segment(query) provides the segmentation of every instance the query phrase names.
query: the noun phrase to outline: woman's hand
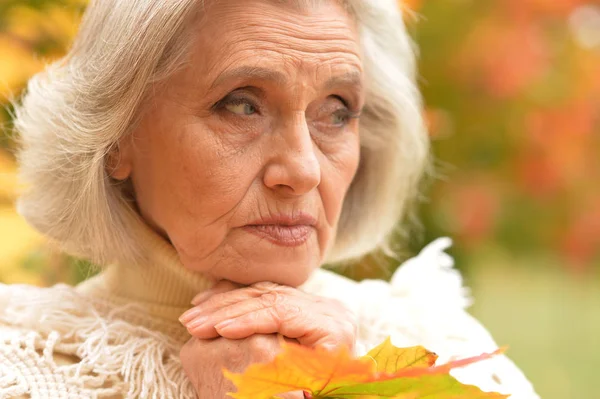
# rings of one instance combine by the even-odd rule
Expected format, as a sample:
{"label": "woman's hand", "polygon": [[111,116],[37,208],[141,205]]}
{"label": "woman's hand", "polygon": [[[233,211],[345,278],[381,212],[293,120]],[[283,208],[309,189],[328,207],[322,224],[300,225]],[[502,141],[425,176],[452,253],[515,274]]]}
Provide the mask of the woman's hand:
{"label": "woman's hand", "polygon": [[[272,360],[280,350],[280,336],[273,334],[268,335],[258,334],[247,338],[238,340],[231,340],[223,337],[209,340],[192,338],[185,344],[180,353],[183,368],[194,387],[198,398],[213,398],[217,399],[226,398],[226,393],[235,391],[233,384],[224,377],[222,369],[225,368],[233,372],[242,372],[249,365],[255,363],[268,362]],[[285,399],[303,399],[304,395],[300,392],[292,392],[287,394],[277,395]]]}
{"label": "woman's hand", "polygon": [[[293,288],[265,282],[243,288],[228,281],[222,281],[210,290],[199,295],[192,301],[195,307],[184,313],[180,319],[193,337],[180,351],[183,368],[195,388],[199,398],[223,398],[227,392],[233,391],[234,387],[223,375],[222,368],[241,373],[249,364],[270,362],[280,350],[281,337],[308,346],[320,345],[331,348],[344,345],[353,351],[355,341],[356,327],[354,315],[338,301],[307,294]],[[299,391],[278,396],[287,399],[300,399],[305,396]]]}
{"label": "woman's hand", "polygon": [[353,351],[355,342],[356,326],[354,315],[337,300],[311,295],[294,288],[267,282],[257,283],[248,287],[240,288],[232,283],[223,281],[210,290],[197,296],[193,302],[196,306],[183,314],[180,319],[192,336],[202,339],[221,337],[234,340],[247,338],[257,334],[280,334],[288,338],[295,339],[302,345],[313,347],[319,345],[332,348],[344,345]]}

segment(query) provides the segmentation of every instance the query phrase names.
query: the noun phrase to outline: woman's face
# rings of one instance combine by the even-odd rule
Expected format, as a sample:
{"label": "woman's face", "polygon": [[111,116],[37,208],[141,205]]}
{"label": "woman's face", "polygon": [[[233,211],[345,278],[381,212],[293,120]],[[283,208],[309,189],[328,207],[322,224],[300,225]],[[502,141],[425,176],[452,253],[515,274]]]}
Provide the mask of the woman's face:
{"label": "woman's face", "polygon": [[358,167],[359,157],[358,113],[363,105],[363,75],[357,30],[351,17],[334,1],[303,9],[264,0],[230,0],[208,2],[202,20],[196,22],[190,62],[153,96],[132,139],[121,144],[120,163],[113,173],[116,178],[131,177],[141,215],[153,228],[172,242],[186,267],[218,279],[225,279],[244,284],[267,281],[294,286],[301,285],[322,262],[334,239],[343,200]]}

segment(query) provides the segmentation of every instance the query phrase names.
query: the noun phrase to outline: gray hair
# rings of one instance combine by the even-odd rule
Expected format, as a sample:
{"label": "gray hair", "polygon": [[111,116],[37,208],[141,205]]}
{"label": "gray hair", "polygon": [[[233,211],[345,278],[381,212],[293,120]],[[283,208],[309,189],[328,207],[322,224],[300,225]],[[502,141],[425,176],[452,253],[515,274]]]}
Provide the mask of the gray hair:
{"label": "gray hair", "polygon": [[[116,261],[129,263],[144,262],[144,244],[134,236],[136,224],[144,223],[123,186],[108,176],[106,169],[107,156],[120,140],[131,132],[139,118],[141,105],[151,94],[153,85],[164,81],[185,62],[190,40],[188,25],[198,11],[199,0],[149,0],[139,1],[93,0],[84,15],[79,33],[68,55],[31,79],[21,104],[16,107],[15,127],[20,137],[20,176],[27,189],[17,202],[18,210],[32,226],[56,242],[67,252],[88,258],[101,265]],[[405,28],[396,0],[345,0],[346,7],[356,19],[359,27],[366,80],[366,102],[360,122],[361,157],[359,169],[345,198],[335,243],[328,255],[328,263],[354,259],[378,249],[389,250],[390,238],[410,203],[416,198],[419,181],[428,163],[429,143],[422,115],[421,97],[417,87],[414,49]]]}

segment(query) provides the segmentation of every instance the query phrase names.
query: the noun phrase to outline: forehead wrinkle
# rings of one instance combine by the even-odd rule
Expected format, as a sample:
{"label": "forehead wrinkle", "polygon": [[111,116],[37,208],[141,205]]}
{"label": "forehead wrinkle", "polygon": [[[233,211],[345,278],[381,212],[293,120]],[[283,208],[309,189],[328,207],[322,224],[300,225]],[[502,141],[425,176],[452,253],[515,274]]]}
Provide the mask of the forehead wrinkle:
{"label": "forehead wrinkle", "polygon": [[[354,85],[360,88],[362,84],[362,65],[359,53],[349,48],[344,51],[337,46],[333,48],[323,50],[321,46],[314,46],[322,51],[311,51],[312,49],[300,49],[296,46],[289,44],[282,46],[280,40],[267,41],[262,39],[258,45],[255,38],[242,41],[230,40],[221,47],[220,57],[212,60],[210,68],[215,74],[209,87],[213,89],[227,81],[242,81],[246,80],[269,81],[281,86],[289,84],[290,75],[289,71],[301,72],[303,70],[315,76],[319,76],[321,70],[325,69],[331,78],[324,84],[325,88]],[[316,65],[313,72],[307,68],[308,65]]]}
{"label": "forehead wrinkle", "polygon": [[278,30],[263,26],[259,28],[261,32],[257,35],[255,30],[247,25],[229,37],[225,39],[222,45],[220,55],[228,52],[231,56],[236,53],[251,51],[250,56],[257,56],[262,50],[268,58],[268,53],[274,54],[275,58],[283,56],[292,56],[304,60],[311,58],[320,63],[333,61],[352,64],[362,71],[361,53],[360,44],[354,38],[339,34],[335,36],[322,32],[316,35],[303,35],[299,29],[296,36],[290,29],[282,28]]}
{"label": "forehead wrinkle", "polygon": [[347,8],[348,4],[345,0],[267,0],[271,3],[276,5],[292,7],[294,10],[301,11],[305,11],[311,7],[315,7],[321,5],[325,3],[329,3],[334,2],[346,8]]}
{"label": "forehead wrinkle", "polygon": [[[246,81],[250,80],[267,81],[271,82],[280,86],[286,86],[291,83],[287,74],[276,69],[247,65],[243,65],[230,69],[226,69],[218,75],[209,88],[211,90],[229,81]],[[362,73],[356,69],[342,73],[335,74],[329,65],[328,70],[329,77],[325,82],[321,84],[321,89],[328,90],[342,86],[353,86],[359,89],[362,88],[363,83],[362,78]],[[295,69],[300,70],[307,70],[306,65],[310,63],[300,61]],[[319,71],[322,69],[322,65],[317,65],[314,69],[314,74],[315,78],[319,75]]]}
{"label": "forehead wrinkle", "polygon": [[[302,12],[306,12],[311,8],[321,6],[321,5],[334,3],[338,5],[351,16],[355,17],[351,6],[347,0],[263,0],[273,5],[288,7],[295,11]],[[205,14],[210,6],[216,5],[228,0],[199,0],[199,10]]]}
{"label": "forehead wrinkle", "polygon": [[279,85],[283,85],[288,81],[282,72],[276,70],[263,67],[247,65],[243,65],[238,67],[221,72],[211,85],[209,89],[212,89],[227,81],[233,80],[252,79],[267,81],[270,81]]}
{"label": "forehead wrinkle", "polygon": [[[316,43],[325,48],[335,46],[339,46],[351,48],[355,46],[358,39],[357,35],[349,25],[339,20],[323,20],[309,21],[303,20],[303,24],[299,24],[296,20],[274,19],[270,20],[268,25],[262,21],[252,22],[244,18],[241,28],[234,20],[230,20],[231,29],[235,28],[234,36],[243,36],[245,33],[250,39],[252,34],[256,32],[256,29],[260,30],[262,38],[284,38],[308,44]],[[280,45],[285,45],[286,41],[278,43]],[[260,41],[261,36],[254,39]],[[323,46],[330,43],[332,46]]]}
{"label": "forehead wrinkle", "polygon": [[[298,19],[298,15],[288,12],[276,13],[277,9],[269,10],[265,13],[263,8],[247,7],[242,14],[234,11],[234,3],[225,3],[215,9],[212,17],[200,24],[207,28],[215,40],[212,47],[216,50],[210,54],[204,53],[204,60],[210,60],[206,77],[212,75],[208,83],[212,89],[227,80],[238,79],[238,81],[251,79],[283,83],[284,78],[290,79],[286,65],[293,66],[294,74],[302,69],[316,77],[320,75],[321,66],[328,70],[329,77],[337,70],[341,72],[355,71],[355,76],[337,76],[335,80],[326,83],[326,87],[346,85],[354,85],[360,87],[362,69],[361,50],[354,20],[347,16],[328,17],[320,14]],[[314,71],[299,67],[298,63],[318,64]],[[245,63],[249,64],[238,70],[235,66]],[[316,4],[325,3],[324,1],[309,1]],[[198,26],[201,35],[202,27]],[[207,38],[207,44],[212,41]],[[271,66],[273,70],[264,67]]]}
{"label": "forehead wrinkle", "polygon": [[[309,39],[321,39],[324,33],[329,35],[328,40],[343,39],[354,36],[353,30],[357,28],[357,22],[344,6],[345,1],[317,0],[250,0],[242,13],[238,12],[240,5],[235,2],[229,3],[225,0],[213,0],[211,5],[217,6],[211,16],[204,14],[198,27],[216,24],[219,30],[228,34],[241,32],[246,28],[271,28],[278,29],[287,35],[293,30],[295,37]],[[331,18],[324,13],[313,15],[309,12],[310,8],[322,5],[330,5],[335,4],[340,5],[345,15],[340,14]],[[251,3],[270,3],[277,6],[271,9],[253,8]],[[297,11],[306,10],[300,19]],[[296,10],[292,5],[301,5],[300,9]],[[269,26],[265,24],[265,19],[269,19]]]}

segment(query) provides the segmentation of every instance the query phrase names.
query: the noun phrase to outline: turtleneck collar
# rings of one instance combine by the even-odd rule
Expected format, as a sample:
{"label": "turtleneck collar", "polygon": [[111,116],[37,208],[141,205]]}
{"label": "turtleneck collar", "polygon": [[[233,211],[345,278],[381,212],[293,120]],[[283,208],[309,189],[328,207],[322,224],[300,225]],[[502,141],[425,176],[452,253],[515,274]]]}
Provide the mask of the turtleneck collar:
{"label": "turtleneck collar", "polygon": [[155,316],[163,318],[176,320],[183,311],[191,306],[190,302],[195,295],[210,288],[214,282],[201,274],[188,269],[182,264],[174,247],[144,223],[136,229],[136,233],[146,248],[148,263],[141,265],[128,265],[114,264],[107,267],[97,276],[80,284],[78,290],[85,293],[98,294],[99,290],[112,300],[123,302],[135,301],[141,303]]}

